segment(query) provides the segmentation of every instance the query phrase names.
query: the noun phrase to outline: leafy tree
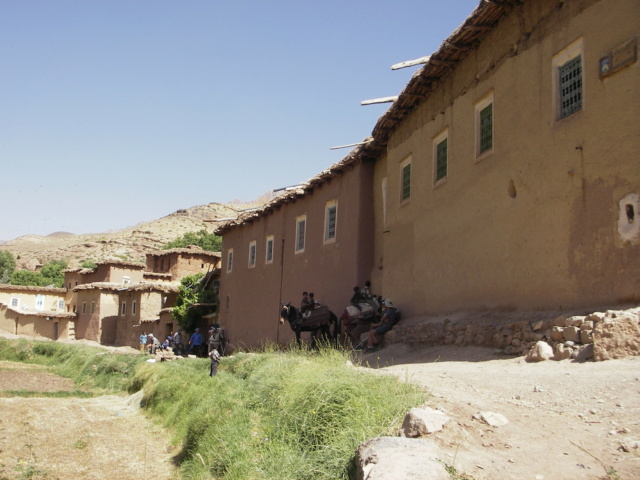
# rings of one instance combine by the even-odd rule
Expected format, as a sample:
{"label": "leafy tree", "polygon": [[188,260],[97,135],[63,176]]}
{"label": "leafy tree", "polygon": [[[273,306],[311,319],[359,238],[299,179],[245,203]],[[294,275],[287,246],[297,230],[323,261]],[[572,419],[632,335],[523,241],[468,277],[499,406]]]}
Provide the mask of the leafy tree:
{"label": "leafy tree", "polygon": [[47,286],[52,285],[56,287],[62,287],[64,284],[64,271],[67,265],[65,261],[59,260],[54,260],[42,266],[41,271],[20,270],[14,271],[11,275],[9,283],[14,285],[33,286]]}
{"label": "leafy tree", "polygon": [[15,269],[16,265],[16,260],[11,252],[4,250],[0,251],[0,283],[5,284],[9,282],[11,275]]}
{"label": "leafy tree", "polygon": [[41,273],[39,272],[28,270],[15,270],[11,275],[10,281],[9,283],[13,285],[30,286],[42,286],[43,278]]}
{"label": "leafy tree", "polygon": [[66,261],[60,260],[54,260],[42,266],[40,272],[43,278],[43,286],[52,285],[56,287],[62,287],[64,284],[64,271],[67,267]]}
{"label": "leafy tree", "polygon": [[185,277],[181,280],[181,284],[175,306],[172,311],[172,315],[182,329],[188,332],[193,331],[195,324],[202,316],[211,312],[211,306],[193,305],[205,303],[209,304],[218,302],[215,294],[212,290],[206,289],[201,281],[204,275],[200,273]]}
{"label": "leafy tree", "polygon": [[212,233],[209,233],[205,228],[197,232],[187,232],[181,237],[169,242],[162,247],[163,249],[184,248],[190,245],[196,245],[207,251],[213,251],[217,252],[221,251],[222,242],[222,238]]}

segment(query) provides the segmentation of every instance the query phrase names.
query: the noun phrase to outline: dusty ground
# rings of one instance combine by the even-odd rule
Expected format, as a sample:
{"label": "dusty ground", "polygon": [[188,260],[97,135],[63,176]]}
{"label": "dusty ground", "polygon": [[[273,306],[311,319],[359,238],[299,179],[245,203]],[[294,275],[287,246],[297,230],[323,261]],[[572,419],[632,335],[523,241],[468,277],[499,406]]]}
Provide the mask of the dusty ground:
{"label": "dusty ground", "polygon": [[[0,401],[0,480],[12,479],[53,480],[128,480],[133,478],[176,479],[176,468],[172,459],[177,452],[169,450],[166,437],[162,436],[160,428],[154,425],[139,412],[134,398],[119,396],[104,396],[90,399],[68,398],[35,398],[3,397]],[[72,391],[72,381],[47,373],[42,367],[0,361],[0,389],[4,392],[12,390],[55,392]]]}
{"label": "dusty ground", "polygon": [[[417,350],[397,343],[363,358],[378,372],[396,375],[402,379],[422,384],[433,392],[428,404],[443,410],[452,418],[443,431],[432,435],[442,450],[442,461],[476,480],[567,480],[584,479],[631,480],[640,478],[640,450],[620,451],[620,445],[640,441],[640,357],[600,362],[574,363],[570,361],[527,364],[522,357],[497,356],[492,349],[473,347],[439,347]],[[141,415],[134,398],[107,396],[92,399],[0,397],[0,479],[74,480],[150,478],[159,479],[176,478],[175,455],[162,431]],[[52,392],[72,390],[73,386],[68,380],[50,374],[42,367],[0,361],[0,391],[27,390]],[[472,416],[485,411],[500,413],[510,421],[504,427],[490,427]]]}
{"label": "dusty ground", "polygon": [[[627,480],[640,479],[640,450],[620,451],[620,445],[640,441],[640,357],[600,362],[574,363],[569,360],[526,364],[523,357],[515,358],[495,355],[493,349],[474,347],[438,347],[416,350],[401,344],[395,344],[362,358],[380,371],[423,385],[433,393],[428,406],[444,410],[452,419],[442,431],[432,436],[442,449],[445,463],[477,480],[563,480],[588,479]],[[475,414],[487,411],[500,413],[510,421],[507,425],[494,428],[472,418]]]}

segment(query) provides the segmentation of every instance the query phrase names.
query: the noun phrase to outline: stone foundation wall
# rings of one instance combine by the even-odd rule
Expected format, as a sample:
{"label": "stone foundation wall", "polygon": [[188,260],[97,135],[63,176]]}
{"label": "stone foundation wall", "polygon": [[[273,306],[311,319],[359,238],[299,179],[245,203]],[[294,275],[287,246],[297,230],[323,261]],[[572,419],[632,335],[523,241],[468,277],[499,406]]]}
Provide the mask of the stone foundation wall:
{"label": "stone foundation wall", "polygon": [[630,355],[640,355],[640,306],[623,310],[610,310],[580,315],[554,312],[466,314],[433,319],[411,319],[403,320],[385,335],[385,344],[401,343],[425,346],[444,345],[492,347],[507,355],[526,355],[539,342],[545,342],[553,349],[554,359],[558,360],[570,358],[603,360],[609,358],[618,358]]}

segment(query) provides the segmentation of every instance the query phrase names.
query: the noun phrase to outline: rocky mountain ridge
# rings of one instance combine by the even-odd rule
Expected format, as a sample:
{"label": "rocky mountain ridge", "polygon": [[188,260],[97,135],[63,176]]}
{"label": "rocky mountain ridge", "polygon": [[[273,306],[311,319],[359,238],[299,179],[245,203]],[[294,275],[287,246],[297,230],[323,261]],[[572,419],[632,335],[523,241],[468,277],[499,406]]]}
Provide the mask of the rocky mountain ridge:
{"label": "rocky mountain ridge", "polygon": [[211,203],[178,210],[164,217],[125,228],[114,232],[77,235],[65,232],[56,232],[46,236],[32,235],[25,235],[1,244],[0,249],[10,251],[17,259],[17,268],[35,270],[38,266],[53,260],[65,260],[70,268],[75,268],[87,259],[96,262],[108,260],[119,260],[135,262],[145,262],[145,253],[160,248],[165,244],[187,233],[205,229],[210,232],[214,231],[217,224],[208,220],[235,217],[242,209],[254,207],[261,201],[244,203]]}

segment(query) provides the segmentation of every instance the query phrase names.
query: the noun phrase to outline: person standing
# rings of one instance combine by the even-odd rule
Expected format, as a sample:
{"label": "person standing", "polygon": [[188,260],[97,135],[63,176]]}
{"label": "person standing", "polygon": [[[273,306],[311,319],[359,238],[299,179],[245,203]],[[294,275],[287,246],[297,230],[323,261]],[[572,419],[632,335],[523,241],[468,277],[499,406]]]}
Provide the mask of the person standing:
{"label": "person standing", "polygon": [[203,339],[199,328],[196,328],[194,332],[191,336],[189,341],[190,353],[192,353],[198,357],[200,357],[202,354],[201,350],[203,345]]}
{"label": "person standing", "polygon": [[209,354],[210,360],[211,358],[210,375],[211,377],[216,376],[218,367],[221,357],[217,349],[213,349]]}
{"label": "person standing", "polygon": [[144,332],[140,335],[139,340],[139,348],[141,353],[145,353],[145,350],[147,342],[147,337],[148,339],[146,332]]}
{"label": "person standing", "polygon": [[173,338],[174,346],[173,348],[175,353],[180,355],[183,354],[184,347],[183,344],[183,336],[182,329],[178,329],[178,331],[174,334]]}

